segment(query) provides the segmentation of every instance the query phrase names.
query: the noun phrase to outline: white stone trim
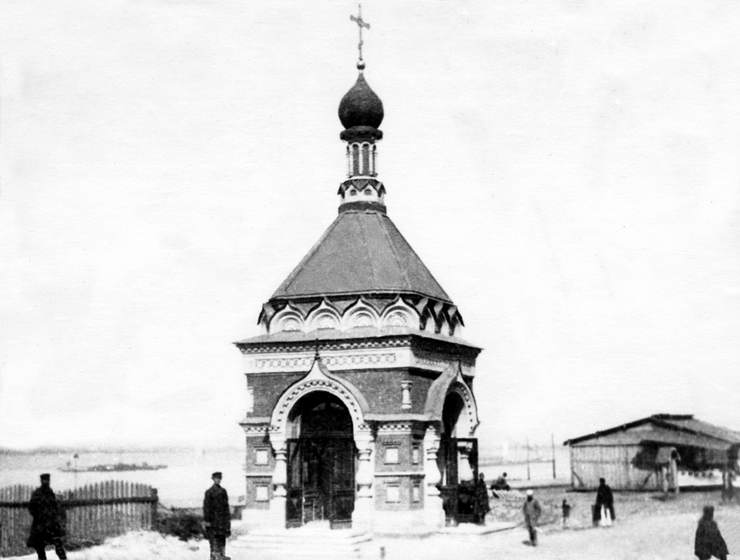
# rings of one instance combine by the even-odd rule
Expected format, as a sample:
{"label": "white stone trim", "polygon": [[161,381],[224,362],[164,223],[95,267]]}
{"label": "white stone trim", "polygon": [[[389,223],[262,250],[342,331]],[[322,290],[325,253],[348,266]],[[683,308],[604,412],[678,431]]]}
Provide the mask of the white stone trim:
{"label": "white stone trim", "polygon": [[[289,304],[273,316],[268,326],[268,332],[274,332],[290,330],[291,331],[301,331],[305,330],[305,326],[303,317],[300,311]],[[295,323],[295,328],[286,328],[289,323]]]}
{"label": "white stone trim", "polygon": [[379,328],[380,319],[375,309],[360,298],[357,302],[345,310],[342,317],[341,330],[349,330],[358,327],[366,327]]}
{"label": "white stone trim", "polygon": [[[305,322],[305,331],[308,332],[319,329],[328,328],[340,329],[342,322],[342,318],[335,308],[331,307],[324,299],[320,305],[309,314]],[[333,325],[329,327],[327,321]]]}
{"label": "white stone trim", "polygon": [[411,434],[414,430],[414,426],[413,422],[401,421],[396,422],[391,421],[387,422],[382,422],[377,425],[377,434],[381,435],[400,434]]}
{"label": "white stone trim", "polygon": [[[380,322],[381,328],[405,327],[410,328],[419,329],[420,323],[420,317],[417,311],[413,308],[406,304],[403,300],[399,298],[385,309],[381,316]],[[394,317],[402,317],[402,322],[394,321]]]}
{"label": "white stone trim", "polygon": [[419,477],[426,477],[425,472],[421,470],[416,471],[376,471],[374,475],[377,478],[382,477],[386,478],[391,477],[406,477],[410,476]]}
{"label": "white stone trim", "polygon": [[449,394],[454,393],[458,394],[462,399],[464,406],[461,411],[455,426],[455,430],[458,437],[472,437],[477,429],[479,422],[477,411],[477,406],[474,395],[462,377],[460,369],[458,369],[457,376],[450,385],[445,396],[445,401]]}
{"label": "white stone trim", "polygon": [[[456,365],[456,360],[452,357],[430,352],[414,353],[409,345],[405,347],[364,348],[322,351],[322,362],[333,371],[349,371],[357,369],[419,368],[441,373]],[[294,352],[281,352],[244,354],[245,373],[304,372],[313,364],[314,353],[310,351]],[[474,362],[462,362],[463,375],[472,377],[475,373]]]}

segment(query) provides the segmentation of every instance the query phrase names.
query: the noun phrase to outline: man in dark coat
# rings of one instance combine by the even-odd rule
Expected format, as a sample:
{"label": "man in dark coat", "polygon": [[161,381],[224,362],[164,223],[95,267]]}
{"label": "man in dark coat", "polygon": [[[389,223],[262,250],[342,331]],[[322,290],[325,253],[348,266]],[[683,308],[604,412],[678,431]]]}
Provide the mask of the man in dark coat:
{"label": "man in dark coat", "polygon": [[478,522],[485,525],[485,518],[490,510],[490,505],[488,491],[484,473],[479,473],[479,477],[475,489]]}
{"label": "man in dark coat", "polygon": [[210,556],[211,560],[229,560],[229,557],[225,556],[225,542],[227,537],[231,535],[230,524],[230,510],[228,502],[228,495],[225,489],[221,487],[222,472],[214,472],[212,475],[213,484],[205,493],[203,505],[203,513],[206,530],[206,534],[209,540],[210,548],[211,552]]}
{"label": "man in dark coat", "polygon": [[608,511],[611,521],[615,521],[614,500],[612,490],[606,483],[604,478],[600,478],[600,483],[596,493],[595,515],[601,516],[602,507]]}
{"label": "man in dark coat", "polygon": [[532,490],[528,490],[526,493],[526,499],[522,508],[524,516],[525,524],[529,533],[530,543],[533,546],[537,546],[537,527],[542,511],[541,507],[538,501],[534,498],[534,494]]}
{"label": "man in dark coat", "polygon": [[714,506],[705,506],[703,510],[703,515],[698,524],[695,539],[695,555],[701,560],[708,560],[713,556],[721,560],[726,560],[729,551],[716,523],[713,519]]}
{"label": "man in dark coat", "polygon": [[53,545],[59,560],[66,560],[66,553],[62,542],[65,532],[61,517],[62,513],[53,491],[50,486],[50,475],[45,473],[40,475],[41,486],[32,493],[28,508],[32,517],[32,523],[27,545],[35,549],[40,560],[46,560],[45,546]]}

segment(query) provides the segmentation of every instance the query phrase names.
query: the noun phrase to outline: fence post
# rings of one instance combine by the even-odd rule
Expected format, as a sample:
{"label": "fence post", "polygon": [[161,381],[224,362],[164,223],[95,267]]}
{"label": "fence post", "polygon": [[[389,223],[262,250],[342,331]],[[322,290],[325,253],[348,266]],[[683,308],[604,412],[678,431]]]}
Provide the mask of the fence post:
{"label": "fence post", "polygon": [[157,526],[158,502],[158,492],[156,488],[150,488],[152,501],[151,506],[151,525],[150,530],[156,530]]}

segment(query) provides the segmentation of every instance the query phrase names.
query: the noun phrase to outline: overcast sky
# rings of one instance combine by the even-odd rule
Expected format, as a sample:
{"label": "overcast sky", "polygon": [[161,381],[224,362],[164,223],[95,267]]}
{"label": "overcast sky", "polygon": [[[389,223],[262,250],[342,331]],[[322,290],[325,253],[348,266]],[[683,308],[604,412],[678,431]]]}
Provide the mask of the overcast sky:
{"label": "overcast sky", "polygon": [[[734,1],[587,1],[378,2],[365,1],[367,80],[383,100],[386,114],[378,163],[391,217],[460,308],[469,341],[483,347],[475,380],[485,445],[507,439],[560,440],[656,412],[689,413],[740,430],[740,56],[740,4]],[[346,172],[336,105],[355,80],[356,29],[348,18],[356,3],[201,0],[55,1],[5,0],[0,12],[0,445],[26,447],[44,444],[241,444],[245,394],[240,354],[230,342],[258,333],[256,321],[261,305],[336,216],[336,188]]]}

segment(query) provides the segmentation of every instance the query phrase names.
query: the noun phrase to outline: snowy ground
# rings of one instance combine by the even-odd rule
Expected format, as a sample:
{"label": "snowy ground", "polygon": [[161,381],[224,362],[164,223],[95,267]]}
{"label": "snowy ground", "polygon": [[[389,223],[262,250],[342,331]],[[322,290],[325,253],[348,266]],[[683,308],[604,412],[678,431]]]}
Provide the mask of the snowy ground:
{"label": "snowy ground", "polygon": [[[557,560],[677,560],[693,558],[693,536],[702,505],[709,503],[716,505],[715,517],[732,553],[740,554],[740,505],[718,506],[718,493],[700,493],[684,494],[674,500],[662,501],[646,494],[617,494],[617,522],[611,528],[591,528],[589,518],[593,494],[565,493],[561,490],[542,490],[537,493],[546,510],[548,524],[540,529],[540,546],[533,548],[525,544],[526,530],[520,527],[507,531],[480,536],[462,535],[442,535],[424,539],[377,539],[364,551],[367,559],[380,559],[380,546],[385,547],[385,560],[442,559],[488,560],[492,558],[523,559],[539,558]],[[202,541],[182,542],[172,537],[163,537],[155,533],[139,532],[107,540],[103,545],[69,554],[70,560],[157,560],[161,559],[206,560],[208,556],[208,544]],[[573,528],[564,530],[559,526],[558,507],[564,495],[574,505]],[[493,500],[494,513],[501,516],[518,514],[519,496],[513,493],[507,498],[509,509]],[[227,545],[227,552],[235,560],[254,560],[254,556]],[[55,558],[51,550],[48,558]],[[36,556],[21,557],[29,560]]]}

